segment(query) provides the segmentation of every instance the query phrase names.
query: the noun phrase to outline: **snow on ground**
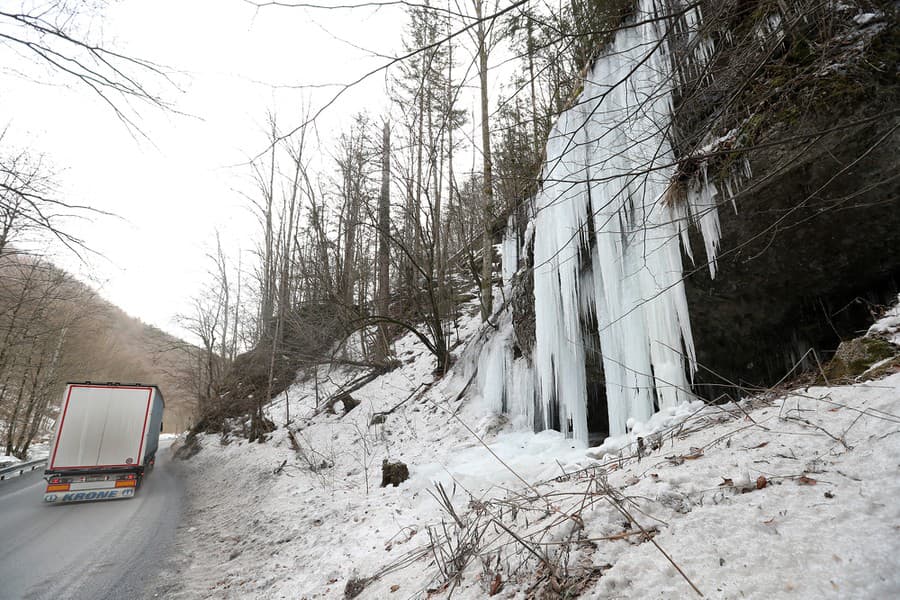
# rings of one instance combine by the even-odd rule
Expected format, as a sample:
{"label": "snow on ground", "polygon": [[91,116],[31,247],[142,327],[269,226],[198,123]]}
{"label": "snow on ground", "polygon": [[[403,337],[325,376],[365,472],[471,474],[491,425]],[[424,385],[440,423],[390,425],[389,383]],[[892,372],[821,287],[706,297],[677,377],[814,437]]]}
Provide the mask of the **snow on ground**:
{"label": "snow on ground", "polygon": [[[5,453],[0,455],[0,468],[3,468],[19,462],[20,462],[20,459],[14,456]],[[0,432],[6,431],[8,426],[7,426],[6,422],[0,419]]]}
{"label": "snow on ground", "polygon": [[41,441],[33,443],[28,450],[28,454],[29,460],[36,460],[46,458],[49,456],[50,446],[50,439],[48,438]]}
{"label": "snow on ground", "polygon": [[894,344],[900,345],[900,295],[898,295],[898,302],[870,327],[866,335],[869,336],[881,335],[890,341]]}
{"label": "snow on ground", "polygon": [[[36,460],[46,458],[49,454],[49,441],[42,441],[32,444],[29,448],[27,454],[28,461]],[[0,454],[0,468],[12,466],[23,461],[16,456],[5,454]],[[2,431],[2,423],[0,423],[0,431]],[[15,474],[9,475],[14,476]]]}
{"label": "snow on ground", "polygon": [[[265,445],[216,436],[201,436],[202,451],[187,461],[177,461],[188,482],[187,521],[179,535],[175,566],[164,577],[181,580],[183,588],[166,594],[174,598],[342,598],[352,588],[363,598],[453,597],[462,599],[548,597],[697,598],[693,585],[708,598],[900,598],[900,374],[854,386],[802,389],[722,406],[684,405],[599,448],[587,449],[555,432],[516,431],[502,416],[488,413],[479,398],[462,395],[467,381],[454,373],[431,385],[433,361],[409,335],[396,344],[403,366],[352,393],[362,403],[345,415],[316,410],[316,385],[312,380],[296,384],[270,406],[270,415],[280,426]],[[407,463],[412,477],[398,487],[379,487],[384,459]],[[318,378],[320,404],[339,383],[360,373],[339,369]],[[461,339],[469,339],[478,328],[476,319],[461,320]],[[383,424],[370,425],[373,415],[395,408]],[[289,399],[291,428],[283,427]]]}

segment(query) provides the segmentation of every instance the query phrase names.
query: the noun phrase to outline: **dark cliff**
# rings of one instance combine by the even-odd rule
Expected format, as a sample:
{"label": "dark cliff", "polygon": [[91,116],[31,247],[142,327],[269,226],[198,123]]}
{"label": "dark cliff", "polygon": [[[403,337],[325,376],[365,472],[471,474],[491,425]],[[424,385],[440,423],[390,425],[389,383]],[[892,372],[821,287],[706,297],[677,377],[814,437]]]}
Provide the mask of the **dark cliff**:
{"label": "dark cliff", "polygon": [[[777,382],[810,347],[823,358],[869,322],[873,308],[896,292],[900,278],[900,82],[898,58],[900,47],[896,3],[873,3],[840,9],[814,2],[730,2],[710,11],[711,28],[718,28],[721,42],[708,79],[686,91],[676,109],[676,130],[680,132],[679,149],[685,157],[711,135],[734,130],[735,146],[715,149],[707,159],[712,174],[727,177],[744,157],[753,173],[735,196],[736,211],[724,200],[720,202],[722,241],[715,280],[702,263],[688,273],[686,285],[700,369],[697,379],[706,396],[715,397],[728,382],[767,385]],[[731,29],[727,44],[721,28]],[[703,248],[694,233],[693,247]],[[805,367],[816,364],[810,354]]]}

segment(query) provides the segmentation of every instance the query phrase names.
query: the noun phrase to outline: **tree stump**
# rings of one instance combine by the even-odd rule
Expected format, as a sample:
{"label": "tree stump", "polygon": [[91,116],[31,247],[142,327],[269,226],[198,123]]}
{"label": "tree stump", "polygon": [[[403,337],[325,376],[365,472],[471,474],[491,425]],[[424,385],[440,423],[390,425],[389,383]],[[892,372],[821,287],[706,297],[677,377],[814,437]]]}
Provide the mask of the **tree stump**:
{"label": "tree stump", "polygon": [[326,411],[330,414],[335,414],[335,405],[339,402],[341,402],[343,407],[343,415],[345,415],[355,408],[360,405],[360,400],[355,399],[349,392],[345,392],[336,395],[328,400],[326,406]]}
{"label": "tree stump", "polygon": [[390,462],[384,458],[382,465],[382,478],[381,487],[386,487],[389,483],[396,487],[402,482],[409,478],[409,471],[407,465],[402,462]]}

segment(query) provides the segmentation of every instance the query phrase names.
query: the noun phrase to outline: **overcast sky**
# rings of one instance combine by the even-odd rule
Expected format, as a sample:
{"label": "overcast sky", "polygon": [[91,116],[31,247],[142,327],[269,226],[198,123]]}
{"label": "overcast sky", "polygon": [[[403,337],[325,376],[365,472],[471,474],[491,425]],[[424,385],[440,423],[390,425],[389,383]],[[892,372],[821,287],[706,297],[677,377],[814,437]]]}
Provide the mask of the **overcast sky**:
{"label": "overcast sky", "polygon": [[[299,106],[305,96],[315,107],[335,92],[334,88],[301,91],[283,86],[346,82],[384,62],[350,46],[341,39],[388,54],[398,51],[405,15],[398,9],[312,12],[275,7],[258,10],[241,0],[123,0],[107,5],[93,27],[102,27],[102,36],[109,47],[165,65],[178,72],[174,77],[183,91],[165,90],[165,96],[183,115],[142,108],[138,124],[150,140],[136,139],[95,94],[56,74],[38,73],[39,83],[3,72],[0,114],[8,130],[4,145],[43,154],[56,171],[60,197],[121,216],[72,223],[70,228],[103,257],[89,257],[89,267],[80,264],[71,254],[57,257],[57,262],[84,277],[92,273],[104,296],[135,317],[178,334],[174,316],[189,309],[190,298],[196,294],[211,263],[204,257],[211,250],[216,229],[221,231],[231,253],[250,250],[256,225],[240,192],[252,190],[249,168],[241,165],[264,149],[266,111],[276,111],[284,125],[299,122]],[[318,121],[322,140],[329,140],[360,109],[367,108],[377,116],[383,109],[384,77],[374,77],[369,83],[347,95]],[[0,60],[12,60],[8,52]]]}

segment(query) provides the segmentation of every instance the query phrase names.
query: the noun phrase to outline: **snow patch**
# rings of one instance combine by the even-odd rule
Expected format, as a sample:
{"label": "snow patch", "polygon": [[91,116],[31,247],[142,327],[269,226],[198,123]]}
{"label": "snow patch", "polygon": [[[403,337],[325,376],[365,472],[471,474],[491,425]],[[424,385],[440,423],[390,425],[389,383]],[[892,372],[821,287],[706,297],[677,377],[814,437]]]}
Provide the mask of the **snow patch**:
{"label": "snow patch", "polygon": [[869,328],[866,335],[871,336],[879,335],[884,337],[894,344],[900,345],[900,295],[898,295],[897,303]]}

